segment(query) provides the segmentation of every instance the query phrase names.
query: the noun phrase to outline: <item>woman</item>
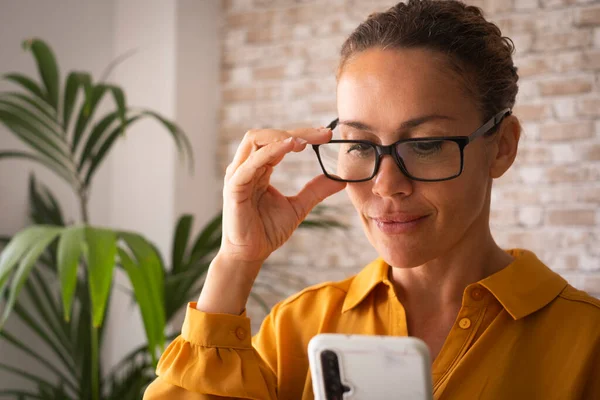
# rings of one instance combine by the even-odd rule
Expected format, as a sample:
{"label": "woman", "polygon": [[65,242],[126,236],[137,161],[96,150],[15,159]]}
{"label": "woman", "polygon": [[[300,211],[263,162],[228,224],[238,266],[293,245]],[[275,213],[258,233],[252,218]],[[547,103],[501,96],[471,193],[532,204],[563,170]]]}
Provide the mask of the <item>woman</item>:
{"label": "woman", "polygon": [[[192,399],[225,398],[262,399],[309,399],[313,398],[306,349],[309,340],[318,333],[333,332],[421,337],[430,348],[435,399],[600,399],[600,301],[572,287],[526,250],[501,251],[490,233],[489,221],[491,184],[511,167],[517,153],[521,127],[518,119],[509,111],[514,107],[518,77],[512,61],[512,41],[502,37],[498,28],[484,19],[479,9],[461,3],[413,0],[369,17],[343,44],[338,75],[337,97],[339,121],[335,130],[345,142],[333,142],[331,129],[261,130],[247,132],[225,176],[222,248],[212,263],[200,299],[189,306],[182,333],[165,351],[158,366],[158,378],[147,390],[145,399]],[[307,289],[275,306],[254,338],[249,338],[250,324],[243,311],[252,285],[265,258],[284,243],[316,203],[345,188],[361,219],[366,235],[380,256],[357,275],[341,282],[321,284]],[[325,174],[314,178],[295,197],[284,197],[268,184],[273,169],[287,153],[303,151],[309,143],[317,150]]]}

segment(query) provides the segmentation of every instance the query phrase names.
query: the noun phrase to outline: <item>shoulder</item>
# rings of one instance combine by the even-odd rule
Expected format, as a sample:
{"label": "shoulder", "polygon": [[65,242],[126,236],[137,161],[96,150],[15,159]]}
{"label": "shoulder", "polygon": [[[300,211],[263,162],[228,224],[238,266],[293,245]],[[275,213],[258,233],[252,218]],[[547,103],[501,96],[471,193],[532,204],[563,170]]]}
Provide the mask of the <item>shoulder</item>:
{"label": "shoulder", "polygon": [[355,275],[340,281],[335,282],[329,281],[310,286],[280,302],[278,307],[283,308],[292,307],[303,303],[317,301],[330,301],[343,300],[348,292],[350,286],[356,275]]}
{"label": "shoulder", "polygon": [[591,335],[600,341],[600,300],[583,291],[577,289],[572,286],[567,284],[551,304],[549,310],[555,322],[555,326],[562,326],[564,329],[569,330],[576,326],[578,327],[577,332],[581,335]]}
{"label": "shoulder", "polygon": [[597,317],[600,318],[600,299],[594,297],[590,295],[585,291],[579,290],[568,284],[561,292],[558,297],[564,301],[572,307],[577,308],[582,310],[582,312],[588,313]]}
{"label": "shoulder", "polygon": [[337,282],[329,281],[310,286],[278,303],[272,308],[271,313],[272,317],[278,320],[285,319],[299,319],[321,320],[341,312],[345,300],[350,287],[356,275]]}

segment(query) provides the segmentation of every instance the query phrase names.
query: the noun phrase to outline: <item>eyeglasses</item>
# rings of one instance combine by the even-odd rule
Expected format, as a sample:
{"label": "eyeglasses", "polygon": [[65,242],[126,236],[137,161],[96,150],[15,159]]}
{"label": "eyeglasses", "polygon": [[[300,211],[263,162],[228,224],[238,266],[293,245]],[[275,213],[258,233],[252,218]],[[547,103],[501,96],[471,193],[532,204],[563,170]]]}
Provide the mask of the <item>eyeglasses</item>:
{"label": "eyeglasses", "polygon": [[[408,178],[418,181],[434,182],[454,179],[462,173],[464,162],[464,148],[470,143],[498,126],[505,117],[511,115],[512,110],[507,108],[497,114],[468,136],[451,136],[402,139],[392,144],[384,146],[363,140],[332,140],[326,144],[312,145],[324,173],[329,178],[337,181],[348,182],[364,182],[376,177],[383,155],[391,155],[400,169]],[[332,129],[335,135],[339,118],[329,124],[328,128]]]}

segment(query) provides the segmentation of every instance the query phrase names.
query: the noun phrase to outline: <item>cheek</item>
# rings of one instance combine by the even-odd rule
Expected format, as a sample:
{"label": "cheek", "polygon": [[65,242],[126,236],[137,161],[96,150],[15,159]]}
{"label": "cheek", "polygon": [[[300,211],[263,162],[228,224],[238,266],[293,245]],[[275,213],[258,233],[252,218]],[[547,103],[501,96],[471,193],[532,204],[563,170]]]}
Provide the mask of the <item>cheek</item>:
{"label": "cheek", "polygon": [[348,183],[345,190],[349,197],[352,203],[360,214],[363,209],[364,205],[369,201],[370,196],[372,196],[371,181],[355,183]]}
{"label": "cheek", "polygon": [[456,179],[440,183],[443,185],[431,196],[436,196],[436,205],[445,210],[446,218],[454,220],[461,219],[467,223],[478,216],[485,204],[487,189],[489,183],[488,170],[484,154],[475,151],[471,153],[465,152],[465,164],[462,174]]}

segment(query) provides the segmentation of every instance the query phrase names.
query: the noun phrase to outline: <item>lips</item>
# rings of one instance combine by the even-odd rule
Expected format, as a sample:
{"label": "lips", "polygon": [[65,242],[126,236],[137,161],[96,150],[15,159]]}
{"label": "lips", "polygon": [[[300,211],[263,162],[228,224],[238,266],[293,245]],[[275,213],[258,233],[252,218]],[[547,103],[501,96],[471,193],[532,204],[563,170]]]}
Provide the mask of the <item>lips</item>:
{"label": "lips", "polygon": [[421,214],[395,214],[393,215],[387,215],[379,217],[371,217],[374,221],[384,223],[408,223],[417,220],[426,216],[427,215]]}
{"label": "lips", "polygon": [[396,234],[407,233],[413,231],[417,228],[428,218],[428,214],[398,213],[393,214],[388,214],[375,217],[371,217],[376,226],[385,234]]}

